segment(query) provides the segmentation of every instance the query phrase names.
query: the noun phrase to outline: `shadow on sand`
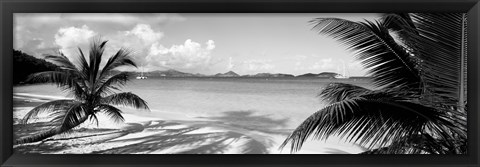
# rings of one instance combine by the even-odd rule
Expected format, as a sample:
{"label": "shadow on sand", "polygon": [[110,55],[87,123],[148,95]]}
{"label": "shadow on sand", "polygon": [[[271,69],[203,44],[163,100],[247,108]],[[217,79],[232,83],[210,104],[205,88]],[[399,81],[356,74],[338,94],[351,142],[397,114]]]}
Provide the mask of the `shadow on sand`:
{"label": "shadow on sand", "polygon": [[[44,154],[53,153],[61,153],[73,149],[80,149],[94,145],[102,148],[93,150],[86,153],[101,154],[137,154],[160,153],[193,154],[220,154],[224,153],[247,154],[266,154],[273,145],[273,140],[270,136],[273,134],[280,135],[285,135],[289,133],[284,130],[280,129],[286,125],[287,119],[282,119],[278,120],[272,119],[267,116],[254,116],[252,111],[231,111],[229,112],[224,112],[222,116],[216,117],[210,117],[195,121],[190,120],[186,121],[166,121],[162,120],[150,121],[142,123],[131,123],[126,127],[120,130],[108,129],[78,129],[73,132],[73,137],[57,137],[53,139],[49,139],[39,143],[26,145],[19,145],[14,148],[16,153],[40,153]],[[33,127],[42,127],[42,123],[38,123],[27,128],[16,127],[19,136],[29,135],[42,129],[36,129]],[[216,129],[212,131],[211,128]]]}
{"label": "shadow on sand", "polygon": [[[226,153],[232,149],[239,150],[241,151],[236,153],[247,154],[263,154],[268,153],[267,147],[261,143],[243,134],[231,131],[221,132],[211,132],[191,133],[202,128],[206,125],[202,126],[198,126],[199,124],[195,126],[185,126],[185,124],[163,121],[154,121],[144,127],[146,132],[158,132],[151,135],[109,141],[109,142],[124,143],[134,143],[123,146],[105,150],[92,152],[95,154],[132,154],[141,153],[145,154],[152,153],[168,153],[168,150],[175,150],[175,154],[217,154]],[[231,144],[239,141],[241,139],[246,140],[243,144],[235,146],[235,148]],[[180,128],[168,128],[176,125],[183,126]]]}
{"label": "shadow on sand", "polygon": [[266,115],[254,115],[255,111],[246,110],[248,111],[231,111],[223,112],[221,116],[215,117],[204,117],[207,119],[214,121],[219,124],[227,125],[232,127],[241,128],[247,130],[252,130],[267,133],[283,134],[287,134],[288,130],[283,129],[288,121],[288,118],[283,119],[274,119]]}

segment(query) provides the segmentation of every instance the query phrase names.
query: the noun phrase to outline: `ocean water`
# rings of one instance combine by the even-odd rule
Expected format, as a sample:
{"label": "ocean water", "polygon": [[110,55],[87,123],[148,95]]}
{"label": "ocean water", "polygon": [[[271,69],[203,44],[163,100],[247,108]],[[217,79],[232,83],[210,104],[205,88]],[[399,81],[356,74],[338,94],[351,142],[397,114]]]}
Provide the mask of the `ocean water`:
{"label": "ocean water", "polygon": [[[146,100],[151,110],[147,115],[144,111],[138,111],[130,109],[125,109],[131,112],[161,118],[163,112],[181,113],[189,117],[216,118],[233,118],[231,119],[220,119],[224,121],[236,121],[243,120],[264,123],[278,124],[278,128],[293,129],[309,116],[323,107],[324,105],[317,95],[323,87],[332,82],[347,82],[366,87],[371,87],[369,81],[335,80],[312,78],[197,78],[149,78],[145,80],[131,80],[122,90],[126,92],[133,92]],[[50,97],[56,97],[67,96],[69,95],[53,85],[43,84],[38,85],[16,86],[13,91],[17,93],[35,94]],[[186,118],[177,118],[181,120]]]}

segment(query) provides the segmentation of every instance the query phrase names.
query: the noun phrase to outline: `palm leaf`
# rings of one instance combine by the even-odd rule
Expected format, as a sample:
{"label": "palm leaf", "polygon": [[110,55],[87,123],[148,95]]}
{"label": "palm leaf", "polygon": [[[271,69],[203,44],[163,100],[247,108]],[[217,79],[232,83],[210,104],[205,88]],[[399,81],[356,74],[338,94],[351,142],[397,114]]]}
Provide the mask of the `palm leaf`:
{"label": "palm leaf", "polygon": [[74,103],[69,106],[69,107],[62,111],[58,111],[56,115],[51,121],[53,124],[57,124],[61,126],[59,127],[58,128],[58,133],[64,133],[69,131],[73,128],[79,125],[85,121],[90,113],[84,103]]}
{"label": "palm leaf", "polygon": [[129,73],[127,72],[121,72],[121,73],[114,75],[106,79],[105,81],[99,82],[98,86],[95,91],[97,95],[102,95],[114,93],[113,90],[119,90],[119,88],[125,85],[129,80]]}
{"label": "palm leaf", "polygon": [[[388,14],[383,14],[382,21],[384,26],[387,28],[397,32],[411,32],[418,34],[418,32],[414,23],[412,19],[411,18],[410,14],[406,13],[386,13]],[[410,36],[410,34],[409,33],[408,34],[404,34],[402,35]]]}
{"label": "palm leaf", "polygon": [[28,123],[29,120],[33,118],[35,118],[40,114],[44,112],[58,112],[59,110],[63,110],[69,107],[69,106],[78,102],[74,100],[54,100],[56,101],[52,101],[44,103],[36,107],[31,110],[23,117],[22,122],[24,124]]}
{"label": "palm leaf", "polygon": [[100,74],[100,78],[101,78],[105,77],[108,73],[117,68],[123,66],[130,66],[137,67],[133,60],[132,60],[130,56],[131,53],[132,52],[127,49],[125,49],[123,48],[118,51],[117,52],[114,56],[110,57],[106,64],[103,68]]}
{"label": "palm leaf", "polygon": [[389,14],[384,14],[384,15],[381,20],[383,25],[388,29],[391,34],[393,34],[400,45],[404,46],[407,51],[413,56],[417,55],[418,50],[422,49],[412,41],[415,41],[417,36],[419,35],[419,33],[412,19],[409,14],[405,13],[387,13]]}
{"label": "palm leaf", "polygon": [[78,99],[83,99],[85,95],[87,89],[85,84],[81,82],[79,82],[83,80],[74,74],[76,73],[71,73],[68,71],[43,71],[45,72],[40,72],[29,75],[27,79],[27,82],[38,83],[53,83],[57,85],[59,87],[66,91],[72,91],[71,95]]}
{"label": "palm leaf", "polygon": [[321,92],[320,92],[318,96],[329,104],[357,97],[361,95],[366,94],[372,92],[371,90],[355,85],[344,83],[330,83],[330,84],[323,88]]}
{"label": "palm leaf", "polygon": [[90,67],[89,66],[88,62],[87,62],[84,54],[82,50],[78,47],[79,54],[78,57],[79,60],[78,60],[80,64],[80,70],[79,70],[81,74],[84,81],[84,82],[88,81],[89,77],[90,79],[89,73],[88,71]]}
{"label": "palm leaf", "polygon": [[149,110],[149,108],[146,101],[145,101],[137,95],[130,92],[121,92],[123,93],[118,93],[102,98],[101,103],[103,104],[107,104],[132,107],[139,109],[144,109]]}
{"label": "palm leaf", "polygon": [[58,54],[56,55],[48,55],[44,58],[47,60],[48,60],[52,61],[55,64],[63,69],[72,70],[77,70],[77,68],[62,52],[58,52]]}
{"label": "palm leaf", "polygon": [[90,118],[89,118],[92,123],[95,122],[97,127],[99,126],[99,121],[96,115],[97,114],[90,114]]}
{"label": "palm leaf", "polygon": [[119,109],[115,107],[110,105],[106,105],[102,104],[103,105],[99,105],[98,109],[108,116],[111,119],[115,122],[117,123],[124,122],[124,117],[122,115],[122,111]]}
{"label": "palm leaf", "polygon": [[89,75],[89,81],[92,85],[91,89],[94,89],[94,85],[96,85],[97,76],[99,73],[99,69],[101,62],[104,50],[105,50],[105,46],[107,42],[108,41],[104,41],[99,37],[95,38],[93,38],[91,44],[89,54],[90,63],[89,64],[89,71],[88,69]]}
{"label": "palm leaf", "polygon": [[[457,105],[459,94],[460,71],[462,44],[464,42],[462,36],[462,13],[415,13],[413,14],[389,14],[384,17],[385,24],[390,26],[389,29],[395,29],[402,28],[403,33],[398,33],[400,38],[406,43],[413,55],[420,59],[419,66],[426,89],[425,99],[438,103],[442,103],[448,105]],[[393,27],[390,25],[398,25]]]}
{"label": "palm leaf", "polygon": [[353,50],[356,56],[373,77],[374,84],[378,86],[389,86],[393,87],[400,86],[408,86],[413,88],[417,88],[421,87],[419,72],[415,69],[416,63],[406,50],[401,46],[397,44],[389,34],[388,29],[384,28],[381,23],[374,23],[367,21],[364,23],[359,23],[341,19],[331,18],[319,18],[311,21],[315,24],[313,28],[322,34],[325,34],[339,41],[350,50]]}
{"label": "palm leaf", "polygon": [[462,13],[447,13],[437,14],[439,13],[429,14],[420,13],[411,15],[417,28],[420,33],[420,37],[416,44],[421,48],[419,56],[423,61],[422,64],[425,73],[424,78],[428,89],[434,97],[441,97],[433,99],[434,100],[441,103],[445,103],[453,105],[457,104],[459,95],[460,76],[461,54],[463,40],[462,39]]}
{"label": "palm leaf", "polygon": [[453,146],[451,141],[446,141],[437,139],[429,134],[423,134],[417,135],[408,136],[408,138],[404,137],[392,143],[391,145],[374,149],[361,153],[362,154],[452,154],[456,154],[460,152],[462,148],[457,148],[455,147],[460,146],[464,143],[460,142],[462,141],[456,142]]}
{"label": "palm leaf", "polygon": [[35,108],[28,113],[24,118],[22,122],[27,123],[29,118],[34,117],[43,111],[50,111],[49,117],[53,117],[50,121],[49,126],[51,126],[50,130],[39,132],[29,136],[20,138],[15,140],[14,144],[20,144],[34,142],[43,140],[58,134],[69,132],[73,128],[84,122],[88,116],[83,103],[77,101],[69,100],[58,100],[56,101],[49,102]]}
{"label": "palm leaf", "polygon": [[432,108],[426,107],[420,104],[404,101],[388,95],[389,94],[377,94],[373,93],[333,103],[327,106],[315,113],[304,121],[301,125],[297,127],[281,146],[282,149],[288,142],[292,142],[291,147],[292,152],[299,150],[307,138],[312,135],[317,139],[323,140],[332,135],[340,135],[350,142],[354,141],[364,146],[369,148],[386,146],[396,139],[406,136],[424,133],[424,128],[428,127],[434,131],[440,133],[445,133],[441,127],[431,126],[440,124],[446,122],[444,116]]}

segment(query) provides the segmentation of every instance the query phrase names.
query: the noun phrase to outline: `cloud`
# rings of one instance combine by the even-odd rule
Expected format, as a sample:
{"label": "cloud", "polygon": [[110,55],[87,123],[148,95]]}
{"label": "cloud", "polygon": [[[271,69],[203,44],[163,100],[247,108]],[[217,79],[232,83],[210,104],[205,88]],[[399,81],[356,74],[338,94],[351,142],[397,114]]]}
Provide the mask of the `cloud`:
{"label": "cloud", "polygon": [[270,60],[263,60],[256,59],[252,60],[248,60],[243,62],[244,68],[249,71],[262,71],[269,70],[274,68],[274,65],[272,65]]}
{"label": "cloud", "polygon": [[77,53],[77,47],[85,48],[89,43],[91,38],[97,35],[97,33],[91,30],[88,26],[84,25],[83,26],[79,28],[75,27],[70,27],[60,28],[56,34],[54,36],[55,40],[54,40],[56,45],[60,47],[60,51],[64,53],[67,57],[71,57]]}
{"label": "cloud", "polygon": [[214,49],[215,45],[213,40],[207,40],[205,48],[199,43],[192,41],[191,39],[187,39],[183,45],[174,45],[169,48],[165,47],[159,43],[155,43],[151,46],[150,51],[146,59],[150,66],[159,66],[176,69],[186,70],[190,71],[194,70],[203,69],[209,67],[211,58],[211,53]]}
{"label": "cloud", "polygon": [[164,37],[164,33],[160,31],[154,29],[151,25],[147,24],[138,24],[129,30],[125,31],[120,31],[110,37],[109,40],[112,41],[111,45],[111,49],[108,51],[114,52],[121,48],[127,48],[133,50],[132,56],[138,66],[142,66],[143,67],[150,63],[146,62],[146,58],[149,54],[152,46],[157,43]]}
{"label": "cloud", "polygon": [[126,36],[132,35],[135,36],[144,41],[144,43],[148,44],[152,44],[155,42],[159,41],[164,35],[164,33],[162,32],[156,32],[152,29],[150,25],[146,24],[137,24],[132,30],[124,32]]}
{"label": "cloud", "polygon": [[[131,56],[138,66],[143,66],[147,64],[145,58],[148,54],[151,46],[155,43],[159,42],[163,38],[164,34],[163,32],[154,30],[150,25],[146,24],[137,24],[130,29],[125,31],[118,31],[114,33],[108,34],[104,36],[101,36],[103,40],[107,40],[108,42],[105,49],[103,59],[105,59],[101,61],[105,62],[108,58],[116,53],[119,49],[124,48],[132,51]],[[62,49],[69,51],[68,54],[77,54],[76,46],[78,45],[86,52],[91,48],[87,47],[92,37],[96,37],[100,34],[90,29],[90,27],[86,26],[82,26],[82,28],[68,28],[71,33],[67,33],[62,36],[57,33],[59,38],[55,38],[58,46],[61,46],[61,48],[66,48],[70,47],[70,49]],[[75,42],[69,40],[74,34],[83,34],[86,36],[92,36],[87,39],[81,39]]]}
{"label": "cloud", "polygon": [[336,63],[334,63],[332,58],[324,58],[326,59],[322,59],[319,61],[314,63],[311,67],[311,69],[318,70],[330,70],[335,68],[336,67]]}
{"label": "cloud", "polygon": [[[133,31],[132,27],[140,25],[146,25],[150,26],[152,30],[158,30],[169,24],[187,20],[179,14],[169,13],[14,13],[14,49],[21,50],[34,56],[52,52],[67,45],[62,39],[67,39],[61,37],[59,29],[66,31],[64,36],[72,36],[67,33],[77,29],[84,30],[82,25],[87,26],[89,31],[93,31],[97,34],[102,36],[109,41],[111,47],[116,39],[122,42],[128,42],[124,34],[119,34],[119,32],[125,33],[127,31]],[[38,39],[42,39],[43,45],[42,50],[30,47],[37,42],[39,42],[33,38]],[[153,35],[150,41],[163,36],[163,32],[161,35]],[[147,28],[139,26],[137,31],[142,31],[147,30]],[[53,37],[60,34],[58,43]],[[143,38],[148,40],[149,36]],[[135,34],[130,35],[135,37]],[[150,48],[150,46],[145,47]]]}
{"label": "cloud", "polygon": [[[109,41],[105,51],[103,61],[112,55],[121,48],[131,49],[133,51],[131,55],[138,66],[152,70],[160,68],[169,68],[194,71],[200,69],[205,69],[209,67],[212,53],[216,46],[214,40],[209,40],[203,45],[189,39],[180,45],[174,45],[168,48],[161,44],[161,40],[164,36],[163,32],[156,30],[149,24],[137,24],[127,31],[118,31],[102,38]],[[99,34],[86,25],[79,27],[68,27],[60,28],[54,36],[54,44],[59,47],[62,52],[70,58],[76,57],[78,52],[77,47],[87,50],[92,37],[96,36]]]}
{"label": "cloud", "polygon": [[213,50],[215,47],[214,41],[212,40],[208,40],[206,44],[207,44],[207,48],[205,49],[209,50]]}
{"label": "cloud", "polygon": [[229,62],[227,66],[227,70],[232,70],[234,68],[233,59],[232,57],[229,57]]}

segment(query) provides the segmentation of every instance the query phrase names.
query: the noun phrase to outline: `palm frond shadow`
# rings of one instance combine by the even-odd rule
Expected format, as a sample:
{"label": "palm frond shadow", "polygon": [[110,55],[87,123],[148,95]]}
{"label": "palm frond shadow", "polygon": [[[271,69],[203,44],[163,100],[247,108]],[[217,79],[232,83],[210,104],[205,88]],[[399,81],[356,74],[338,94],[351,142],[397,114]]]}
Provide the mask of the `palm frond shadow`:
{"label": "palm frond shadow", "polygon": [[230,144],[241,139],[246,139],[248,142],[238,147],[242,149],[243,154],[251,153],[254,154],[262,154],[267,153],[267,147],[261,143],[251,138],[240,133],[228,131],[224,132],[188,133],[203,128],[200,126],[188,126],[180,128],[169,129],[169,126],[181,125],[180,123],[161,121],[153,121],[157,124],[144,126],[145,131],[159,132],[151,135],[118,140],[111,140],[107,142],[124,143],[134,143],[120,147],[99,151],[91,152],[94,154],[126,154],[145,153],[143,154],[153,153],[173,148],[180,151],[174,153],[181,154],[217,154],[226,153],[228,150],[233,148]]}
{"label": "palm frond shadow", "polygon": [[22,137],[31,135],[36,134],[40,132],[46,131],[46,130],[50,129],[49,123],[47,122],[34,122],[36,123],[31,123],[26,125],[22,124],[14,124],[13,127],[13,131],[14,131],[13,135],[14,139],[20,138]]}
{"label": "palm frond shadow", "polygon": [[281,134],[287,134],[283,128],[285,128],[289,120],[288,118],[282,119],[274,119],[266,115],[254,115],[255,111],[246,110],[242,111],[227,111],[222,113],[222,116],[212,117],[205,117],[210,120],[217,121],[222,124],[228,125],[233,127],[240,128],[248,130],[252,130],[266,133]]}
{"label": "palm frond shadow", "polygon": [[[179,121],[175,122],[167,121],[154,121],[144,125],[144,131],[158,132],[151,135],[139,137],[120,140],[112,140],[108,142],[116,142],[125,143],[130,142],[135,143],[121,147],[100,151],[92,152],[96,154],[122,154],[145,153],[152,153],[172,148],[179,150],[183,150],[175,153],[182,154],[216,154],[227,153],[234,146],[230,145],[241,140],[245,140],[234,147],[240,148],[240,152],[235,152],[242,154],[264,154],[268,153],[268,148],[273,145],[273,140],[255,133],[251,134],[246,132],[256,131],[264,133],[289,134],[281,128],[286,126],[288,119],[273,119],[265,115],[253,115],[254,111],[228,111],[221,114],[223,115],[216,117],[204,117],[209,121]],[[189,133],[203,127],[216,127],[229,129],[227,132],[222,132]],[[177,125],[182,125],[187,127],[173,129],[169,129],[169,126],[174,126]]]}
{"label": "palm frond shadow", "polygon": [[[77,128],[72,130],[71,137],[67,134],[61,134],[56,136],[52,138],[47,139],[37,143],[31,143],[16,145],[14,147],[14,152],[22,154],[28,153],[29,154],[45,154],[58,153],[64,151],[66,151],[72,147],[80,146],[84,147],[85,144],[89,144],[100,143],[113,139],[121,137],[131,133],[135,133],[135,131],[128,130],[108,129],[95,129]],[[20,138],[25,136],[29,136],[41,133],[47,129],[49,122],[39,122],[35,123],[31,123],[26,125],[20,124],[15,124],[14,127],[15,134],[14,138]],[[77,140],[77,142],[73,142],[70,144],[63,143],[63,141],[70,141],[72,140]],[[102,138],[92,141],[87,139],[93,137],[100,137]],[[28,129],[23,127],[28,126]]]}
{"label": "palm frond shadow", "polygon": [[[104,147],[107,149],[90,152],[94,154],[132,154],[141,153],[146,154],[159,152],[170,149],[177,150],[176,154],[214,154],[229,153],[252,154],[267,154],[274,141],[268,137],[265,133],[277,133],[288,134],[278,128],[285,127],[287,119],[282,119],[276,120],[264,115],[253,115],[253,111],[232,111],[218,117],[210,117],[205,121],[167,121],[159,120],[140,123],[129,123],[121,129],[90,129],[78,128],[73,130],[72,136],[58,136],[45,140],[38,144],[33,143],[24,145],[18,145],[14,148],[16,153],[38,153],[42,154],[68,152],[73,148],[80,149],[86,145]],[[43,124],[48,124],[48,122],[39,122],[35,123],[14,125],[15,129],[20,132],[14,134],[18,137],[31,135],[46,128]],[[227,130],[218,132],[192,132],[207,127],[212,127]],[[130,143],[123,146],[112,148],[108,146],[116,146],[119,143]],[[141,132],[148,135],[136,137],[135,134]],[[77,140],[67,144],[63,141]],[[131,135],[135,137],[121,138],[128,135]],[[98,140],[90,140],[91,137],[96,137]],[[20,128],[25,126],[33,127],[31,128]]]}

